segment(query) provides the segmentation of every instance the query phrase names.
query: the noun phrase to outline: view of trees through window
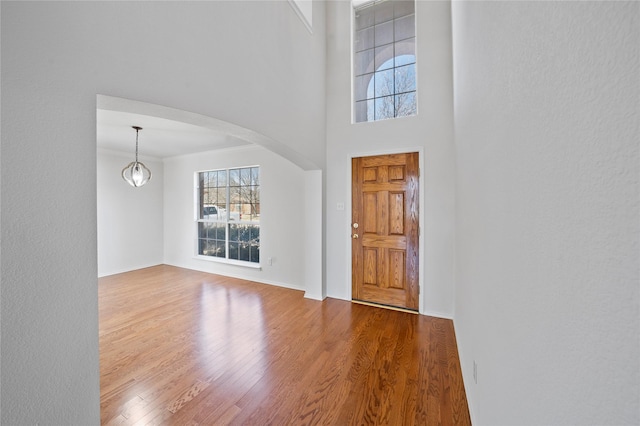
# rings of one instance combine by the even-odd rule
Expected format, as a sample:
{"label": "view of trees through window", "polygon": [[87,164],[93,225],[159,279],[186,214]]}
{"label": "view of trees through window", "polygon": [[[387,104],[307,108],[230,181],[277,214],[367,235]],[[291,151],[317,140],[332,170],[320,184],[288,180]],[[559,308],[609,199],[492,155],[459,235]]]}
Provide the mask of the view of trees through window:
{"label": "view of trees through window", "polygon": [[251,167],[206,171],[197,173],[197,236],[198,254],[212,257],[259,263],[260,255],[260,190],[259,167]]}
{"label": "view of trees through window", "polygon": [[355,9],[354,36],[354,78],[355,122],[372,121],[417,114],[416,83],[415,25],[415,1],[383,0],[368,3]]}

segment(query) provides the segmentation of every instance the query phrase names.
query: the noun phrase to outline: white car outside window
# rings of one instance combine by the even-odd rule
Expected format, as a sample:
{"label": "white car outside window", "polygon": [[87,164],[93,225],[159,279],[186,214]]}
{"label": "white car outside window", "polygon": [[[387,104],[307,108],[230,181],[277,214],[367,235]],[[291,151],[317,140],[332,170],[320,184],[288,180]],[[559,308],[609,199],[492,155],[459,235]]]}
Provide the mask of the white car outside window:
{"label": "white car outside window", "polygon": [[226,210],[222,208],[215,206],[204,206],[202,219],[207,220],[218,220],[222,221],[226,220]]}
{"label": "white car outside window", "polygon": [[[227,218],[227,213],[226,209],[216,206],[211,205],[207,206],[204,206],[202,219],[206,220],[221,221],[225,221]],[[232,212],[229,219],[231,221],[240,219],[238,212]]]}

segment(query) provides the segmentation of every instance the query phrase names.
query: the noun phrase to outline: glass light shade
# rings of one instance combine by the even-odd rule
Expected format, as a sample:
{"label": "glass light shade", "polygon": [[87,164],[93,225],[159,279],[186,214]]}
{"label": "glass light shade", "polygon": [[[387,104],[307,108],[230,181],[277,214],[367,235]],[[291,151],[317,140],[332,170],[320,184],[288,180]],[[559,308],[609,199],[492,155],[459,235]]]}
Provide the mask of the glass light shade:
{"label": "glass light shade", "polygon": [[152,175],[150,170],[142,163],[137,161],[135,161],[128,164],[122,171],[122,176],[125,181],[134,187],[140,187],[147,183],[151,179]]}

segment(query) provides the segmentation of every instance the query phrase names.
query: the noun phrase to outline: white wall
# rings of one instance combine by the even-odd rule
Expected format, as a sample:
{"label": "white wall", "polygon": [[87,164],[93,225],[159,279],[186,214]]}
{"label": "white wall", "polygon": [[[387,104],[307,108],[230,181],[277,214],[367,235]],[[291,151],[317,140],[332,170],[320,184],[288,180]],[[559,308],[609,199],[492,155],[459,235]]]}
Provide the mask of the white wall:
{"label": "white wall", "polygon": [[97,149],[97,233],[98,255],[98,277],[142,268],[163,263],[163,209],[163,186],[164,182],[162,162],[148,159],[141,156],[140,160],[152,171],[152,178],[145,186],[138,188],[132,187],[123,180],[120,173],[123,167],[134,159],[131,155]]}
{"label": "white wall", "polygon": [[[261,147],[252,146],[174,157],[165,160],[164,217],[164,263],[171,265],[303,290],[305,289],[305,239],[306,231],[304,213],[305,172],[297,166]],[[194,173],[198,171],[213,170],[221,168],[251,166],[260,165],[260,193],[261,207],[260,230],[260,269],[227,264],[195,258],[194,185]],[[268,257],[272,257],[272,266],[267,263]]]}
{"label": "white wall", "polygon": [[[453,135],[452,74],[450,10],[449,1],[417,2],[418,116],[368,123],[351,124],[351,21],[350,2],[330,2],[327,6],[327,65],[327,163],[326,184],[327,296],[345,299],[351,299],[350,242],[350,156],[361,156],[393,151],[400,152],[422,150],[422,235],[423,245],[421,278],[424,282],[423,312],[444,317],[453,316],[454,220],[454,185],[455,171]],[[344,203],[346,207],[342,212],[337,210],[337,203]]]}
{"label": "white wall", "polygon": [[[310,35],[288,2],[257,1],[251,2],[1,2],[2,98],[1,213],[2,326],[1,424],[99,424],[99,391],[96,226],[96,93],[169,106],[234,123],[277,141],[321,168],[325,158],[324,3],[313,2],[314,33]],[[34,218],[34,206],[45,205],[47,214]]]}
{"label": "white wall", "polygon": [[[640,424],[639,210],[639,179],[640,79],[639,56],[640,2],[453,2],[456,146],[457,150],[456,289],[455,324],[468,398],[475,425]],[[477,386],[472,378],[473,360],[477,361]]]}

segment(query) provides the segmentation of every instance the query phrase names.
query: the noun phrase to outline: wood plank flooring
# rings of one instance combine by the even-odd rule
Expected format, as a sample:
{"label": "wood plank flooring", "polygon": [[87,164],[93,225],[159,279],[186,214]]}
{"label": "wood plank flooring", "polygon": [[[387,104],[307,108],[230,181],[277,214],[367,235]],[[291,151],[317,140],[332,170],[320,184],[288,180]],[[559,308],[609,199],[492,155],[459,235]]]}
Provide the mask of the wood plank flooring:
{"label": "wood plank flooring", "polygon": [[102,278],[99,283],[101,402],[102,425],[471,425],[461,374],[452,321],[328,299],[322,302],[304,299],[303,292],[162,265]]}

